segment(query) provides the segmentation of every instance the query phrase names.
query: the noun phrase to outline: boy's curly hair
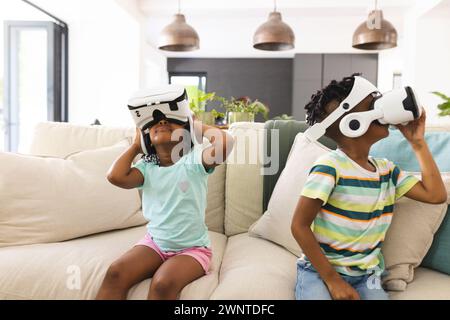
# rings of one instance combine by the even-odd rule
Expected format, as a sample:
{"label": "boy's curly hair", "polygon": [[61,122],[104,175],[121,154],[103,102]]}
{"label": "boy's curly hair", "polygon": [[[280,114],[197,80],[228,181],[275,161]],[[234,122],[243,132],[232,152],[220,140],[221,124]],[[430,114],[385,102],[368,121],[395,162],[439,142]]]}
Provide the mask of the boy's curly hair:
{"label": "boy's curly hair", "polygon": [[311,126],[323,120],[328,114],[326,110],[326,106],[332,101],[336,101],[340,103],[347,98],[353,88],[355,76],[359,76],[362,74],[356,73],[351,76],[343,78],[341,81],[332,80],[330,84],[321,90],[317,91],[317,93],[312,96],[310,102],[306,104],[305,108],[307,116],[307,123]]}

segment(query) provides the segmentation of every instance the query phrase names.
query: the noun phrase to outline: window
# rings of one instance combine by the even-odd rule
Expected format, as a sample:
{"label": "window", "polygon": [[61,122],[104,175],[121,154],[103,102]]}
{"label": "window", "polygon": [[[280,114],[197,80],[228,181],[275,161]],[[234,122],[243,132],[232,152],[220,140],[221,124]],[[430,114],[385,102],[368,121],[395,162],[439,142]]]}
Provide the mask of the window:
{"label": "window", "polygon": [[206,73],[169,73],[169,80],[170,84],[176,84],[181,85],[185,87],[189,97],[191,100],[196,98],[198,95],[198,89],[206,93],[207,87],[207,77]]}

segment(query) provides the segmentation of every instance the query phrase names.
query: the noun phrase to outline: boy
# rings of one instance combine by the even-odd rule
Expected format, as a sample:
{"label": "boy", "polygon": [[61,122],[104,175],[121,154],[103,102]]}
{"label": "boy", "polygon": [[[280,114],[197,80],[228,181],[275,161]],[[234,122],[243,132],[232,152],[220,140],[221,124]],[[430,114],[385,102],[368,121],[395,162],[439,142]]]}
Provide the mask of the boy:
{"label": "boy", "polygon": [[[422,181],[412,176],[407,175],[393,163],[385,159],[374,159],[368,156],[372,144],[389,136],[388,125],[382,125],[375,120],[363,136],[356,138],[348,138],[341,133],[339,127],[340,119],[327,129],[326,135],[337,143],[338,149],[318,159],[312,169],[303,190],[292,221],[292,233],[306,256],[299,259],[297,267],[298,273],[296,289],[296,300],[359,300],[381,300],[388,299],[388,295],[381,287],[379,278],[384,270],[384,263],[381,247],[392,218],[394,203],[403,196],[419,201],[436,204],[446,202],[446,191],[440,173],[424,139],[425,123],[426,117],[424,111],[421,117],[405,126],[397,127],[411,145],[420,164],[422,173]],[[338,107],[349,95],[355,82],[354,76],[345,78],[340,82],[332,81],[327,87],[315,94],[306,106],[308,124],[312,125],[322,121]],[[362,112],[370,110],[374,95],[369,95],[350,112]]]}

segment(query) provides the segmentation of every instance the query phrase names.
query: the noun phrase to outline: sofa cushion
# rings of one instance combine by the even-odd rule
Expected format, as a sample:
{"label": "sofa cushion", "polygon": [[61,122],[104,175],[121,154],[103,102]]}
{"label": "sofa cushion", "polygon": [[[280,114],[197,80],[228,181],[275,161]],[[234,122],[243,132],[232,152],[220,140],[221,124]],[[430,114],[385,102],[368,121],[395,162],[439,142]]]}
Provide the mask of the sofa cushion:
{"label": "sofa cushion", "polygon": [[449,207],[445,219],[437,233],[436,233],[434,241],[429,251],[422,264],[422,266],[445,273],[450,275],[450,205]]}
{"label": "sofa cushion", "polygon": [[[0,299],[40,299],[51,300],[55,299],[70,300],[94,299],[110,264],[127,251],[143,237],[146,231],[144,226],[105,233],[60,243],[30,245],[26,246],[5,248],[0,249]],[[212,232],[210,236],[214,256],[210,274],[187,286],[183,291],[181,297],[183,299],[207,299],[216,287],[218,283],[218,273],[226,243],[226,236]],[[149,279],[135,286],[129,293],[129,299],[146,299],[149,287]],[[80,275],[80,283],[76,280]]]}
{"label": "sofa cushion", "polygon": [[[46,122],[38,124],[35,128],[30,152],[32,155],[64,158],[76,152],[90,150],[104,147],[112,145],[124,139],[133,140],[135,133],[135,128],[129,128],[98,126],[85,126],[66,123]],[[222,165],[217,168],[213,174],[209,176],[208,183],[208,193],[206,215],[206,223],[210,231],[224,233],[225,199],[225,183],[226,165]],[[136,163],[142,156],[138,156],[135,160]]]}
{"label": "sofa cushion", "polygon": [[433,243],[424,260],[422,266],[441,272],[445,273],[450,275],[450,172],[441,174],[447,189],[448,198],[447,199],[447,204],[449,204],[446,216],[439,229],[436,233],[434,239]]}
{"label": "sofa cushion", "polygon": [[413,282],[409,284],[407,290],[402,292],[391,292],[390,295],[391,299],[396,300],[450,300],[450,276],[425,268],[418,268],[415,273],[415,277]]}
{"label": "sofa cushion", "polygon": [[310,142],[302,133],[298,133],[285,167],[275,187],[266,212],[263,217],[252,226],[249,231],[251,235],[269,240],[282,246],[297,256],[301,256],[301,249],[291,233],[291,225],[294,212],[299,200],[304,184],[315,161],[331,150],[317,142]]}
{"label": "sofa cushion", "polygon": [[[370,153],[373,157],[383,158],[387,158],[395,163],[404,170],[410,172],[420,172],[420,166],[409,143],[403,136],[399,130],[390,130],[390,134],[388,138],[382,140],[372,146]],[[427,128],[427,131],[425,135],[426,141],[441,172],[450,172],[450,163],[448,156],[450,153],[450,132],[435,131]]]}
{"label": "sofa cushion", "polygon": [[296,282],[296,264],[297,258],[282,247],[265,240],[251,237],[247,234],[242,234],[229,238],[222,264],[220,274],[219,285],[210,298],[214,300],[291,300],[295,298],[294,294]]}
{"label": "sofa cushion", "polygon": [[39,156],[46,156],[64,158],[74,153],[82,151],[95,149],[110,146],[127,138],[131,141],[134,137],[135,133],[135,129],[131,128],[123,128],[99,126],[89,126],[77,125],[69,123],[47,122],[43,122],[36,125],[34,129],[33,139],[30,148],[29,154]]}
{"label": "sofa cushion", "polygon": [[110,184],[106,178],[106,174],[112,163],[129,145],[128,141],[124,141],[116,145],[89,151],[85,151],[72,155],[66,159],[52,158],[45,158],[8,153],[0,153],[0,228],[0,247],[62,241],[80,237],[101,232],[141,225],[146,223],[140,210],[141,204],[138,191],[120,189]]}
{"label": "sofa cushion", "polygon": [[412,200],[405,197],[399,200],[395,205],[392,223],[386,235],[382,250],[385,260],[386,269],[388,274],[383,279],[384,286],[391,291],[402,291],[406,289],[407,285],[413,281],[414,277],[414,269],[420,265],[432,244],[434,235],[438,229],[444,217],[447,210],[447,204],[436,205],[428,204]]}
{"label": "sofa cushion", "polygon": [[227,161],[226,184],[225,221],[225,235],[230,236],[247,232],[249,227],[260,218],[263,212],[262,207],[263,181],[261,157],[263,146],[264,123],[234,123],[228,132],[235,138],[236,144]]}
{"label": "sofa cushion", "polygon": [[215,169],[213,174],[209,175],[208,180],[208,187],[207,204],[205,221],[207,226],[210,231],[212,231],[224,234],[225,203],[225,186],[226,172],[227,168],[226,165],[221,165]]}
{"label": "sofa cushion", "polygon": [[[271,155],[272,148],[271,145],[275,138],[279,145],[279,153],[278,164],[279,168],[276,173],[271,172],[271,170],[266,170],[266,174],[264,175],[263,198],[263,210],[266,211],[275,186],[286,164],[287,159],[297,134],[305,131],[310,127],[305,121],[287,120],[288,121],[281,120],[273,120],[266,122],[265,127],[267,134],[265,135],[264,146],[264,155]],[[320,143],[331,149],[336,149],[336,143],[328,137],[323,136],[319,140]],[[264,168],[270,167],[271,163],[268,161],[264,161]]]}

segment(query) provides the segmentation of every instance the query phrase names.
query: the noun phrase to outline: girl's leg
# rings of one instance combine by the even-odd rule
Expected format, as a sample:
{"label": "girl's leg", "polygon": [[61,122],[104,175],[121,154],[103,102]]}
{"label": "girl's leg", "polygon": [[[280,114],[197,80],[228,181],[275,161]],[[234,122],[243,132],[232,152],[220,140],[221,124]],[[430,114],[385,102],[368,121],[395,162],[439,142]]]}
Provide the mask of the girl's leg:
{"label": "girl's leg", "polygon": [[129,289],[133,287],[136,284],[146,279],[151,278],[158,268],[162,265],[163,261],[157,252],[150,248],[145,246],[136,246],[126,253],[111,265],[108,270],[96,298],[98,300],[126,300]]}
{"label": "girl's leg", "polygon": [[205,271],[199,262],[191,256],[185,255],[180,255],[169,259],[158,269],[153,278],[150,287],[148,298],[150,300],[176,300],[179,294],[185,286],[205,275]]}

